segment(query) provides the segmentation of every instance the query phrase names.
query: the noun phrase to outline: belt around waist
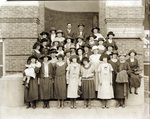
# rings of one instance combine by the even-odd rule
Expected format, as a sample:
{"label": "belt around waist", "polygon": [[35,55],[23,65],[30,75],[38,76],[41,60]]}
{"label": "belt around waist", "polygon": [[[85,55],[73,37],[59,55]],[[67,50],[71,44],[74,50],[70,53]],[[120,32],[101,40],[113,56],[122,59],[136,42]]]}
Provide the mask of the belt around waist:
{"label": "belt around waist", "polygon": [[82,80],[93,80],[94,78],[95,77],[91,77],[85,78],[87,77],[82,77]]}

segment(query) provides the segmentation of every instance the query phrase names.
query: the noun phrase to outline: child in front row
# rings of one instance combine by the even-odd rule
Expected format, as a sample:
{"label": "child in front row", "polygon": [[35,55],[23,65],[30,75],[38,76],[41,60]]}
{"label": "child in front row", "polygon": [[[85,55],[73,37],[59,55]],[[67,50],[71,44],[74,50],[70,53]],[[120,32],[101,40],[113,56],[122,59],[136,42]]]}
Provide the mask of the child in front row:
{"label": "child in front row", "polygon": [[81,77],[82,83],[81,89],[82,95],[81,97],[84,99],[84,108],[88,107],[90,110],[91,106],[91,99],[95,98],[95,92],[94,77],[94,69],[93,64],[92,66],[90,62],[89,64],[89,58],[85,57],[84,56],[82,60],[83,66],[81,68],[81,73],[82,79]]}
{"label": "child in front row", "polygon": [[25,64],[26,68],[24,71],[25,76],[23,78],[23,84],[21,85],[25,85],[28,89],[29,87],[30,78],[33,77],[35,79],[36,76],[34,68],[35,70],[36,67],[39,68],[41,67],[41,63],[37,61],[39,60],[36,59],[39,59],[35,56],[33,55],[29,57],[27,61],[27,62],[26,66]]}

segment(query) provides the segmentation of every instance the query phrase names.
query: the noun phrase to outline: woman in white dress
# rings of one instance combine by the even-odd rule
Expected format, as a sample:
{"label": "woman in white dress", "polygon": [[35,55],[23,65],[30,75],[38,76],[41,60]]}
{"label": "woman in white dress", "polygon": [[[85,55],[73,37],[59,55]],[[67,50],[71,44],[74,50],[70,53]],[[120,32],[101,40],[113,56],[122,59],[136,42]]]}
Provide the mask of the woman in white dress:
{"label": "woman in white dress", "polygon": [[113,69],[111,65],[112,64],[107,63],[108,59],[108,55],[104,54],[103,54],[100,59],[102,62],[99,66],[98,69],[99,75],[99,79],[98,94],[98,98],[101,99],[102,99],[102,108],[109,108],[107,103],[108,99],[110,99],[114,98],[113,88],[112,83],[112,73]]}
{"label": "woman in white dress", "polygon": [[99,60],[101,56],[101,54],[98,54],[98,52],[99,50],[97,46],[93,46],[92,48],[92,52],[95,54],[92,54],[89,58],[91,63],[94,67],[95,71],[94,81],[95,85],[95,91],[98,91],[98,86],[99,82],[98,75],[98,70],[97,70],[100,63],[100,60]]}
{"label": "woman in white dress", "polygon": [[80,75],[80,64],[77,63],[77,62],[79,59],[80,58],[76,55],[74,55],[70,57],[71,64],[69,64],[66,70],[67,70],[67,72],[66,77],[68,86],[67,93],[67,98],[71,98],[71,109],[76,108],[74,109],[78,108],[76,106],[76,98],[77,98],[79,97],[78,92],[78,87],[81,86],[81,77],[79,77]]}

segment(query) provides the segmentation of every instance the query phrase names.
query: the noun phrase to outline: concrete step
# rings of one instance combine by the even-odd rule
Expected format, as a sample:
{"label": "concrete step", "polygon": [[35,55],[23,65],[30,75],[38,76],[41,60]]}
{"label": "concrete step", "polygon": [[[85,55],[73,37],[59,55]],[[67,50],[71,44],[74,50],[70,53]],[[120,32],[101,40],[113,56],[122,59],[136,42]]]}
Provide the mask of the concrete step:
{"label": "concrete step", "polygon": [[[100,100],[92,100],[91,102],[91,106],[94,107],[98,107],[102,106],[102,104]],[[116,100],[109,100],[108,102],[108,106],[111,107],[112,107],[116,106],[117,102]],[[84,105],[84,101],[82,100],[77,100],[76,103],[77,107],[83,107]],[[49,101],[50,106],[53,107],[57,107],[58,102],[56,101]],[[70,107],[70,101],[68,100],[64,102],[64,106],[66,107]],[[43,102],[41,101],[39,102],[37,102],[37,107],[42,107],[43,106]]]}

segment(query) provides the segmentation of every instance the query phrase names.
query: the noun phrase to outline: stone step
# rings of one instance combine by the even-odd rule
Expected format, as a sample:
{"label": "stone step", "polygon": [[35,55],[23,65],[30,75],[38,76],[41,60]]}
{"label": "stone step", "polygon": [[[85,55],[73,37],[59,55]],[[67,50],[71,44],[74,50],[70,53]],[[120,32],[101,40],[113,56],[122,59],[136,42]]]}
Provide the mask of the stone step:
{"label": "stone step", "polygon": [[[91,106],[94,107],[98,107],[102,106],[102,104],[100,100],[92,100],[91,102]],[[117,102],[116,100],[109,100],[108,102],[108,106],[111,107],[112,107],[116,106]],[[76,103],[77,107],[83,107],[84,105],[84,101],[82,100],[77,100]],[[49,101],[50,106],[53,107],[57,107],[58,102],[56,101]],[[70,107],[70,101],[68,100],[64,102],[64,106],[66,107]],[[43,106],[43,102],[41,101],[39,102],[37,102],[37,107],[42,107]]]}
{"label": "stone step", "polygon": [[[1,93],[0,100],[0,105],[3,106],[13,107],[24,106],[24,86],[22,86],[22,74],[17,74],[15,75],[11,75],[0,78],[0,95]],[[138,90],[138,95],[133,94],[129,94],[128,99],[126,99],[126,105],[140,105],[144,104],[144,80],[142,77],[141,81],[141,85],[139,89]],[[98,100],[93,100],[92,103],[93,106],[101,106],[101,102]],[[117,102],[115,101],[117,100],[110,100],[108,103],[109,106],[115,106]],[[78,100],[76,105],[83,106],[83,100]],[[50,105],[55,106],[57,106],[57,101],[52,101],[51,100]],[[70,101],[66,100],[68,101],[65,101],[65,105],[68,106],[70,105]],[[40,106],[42,106],[42,102],[41,102],[37,104]]]}

